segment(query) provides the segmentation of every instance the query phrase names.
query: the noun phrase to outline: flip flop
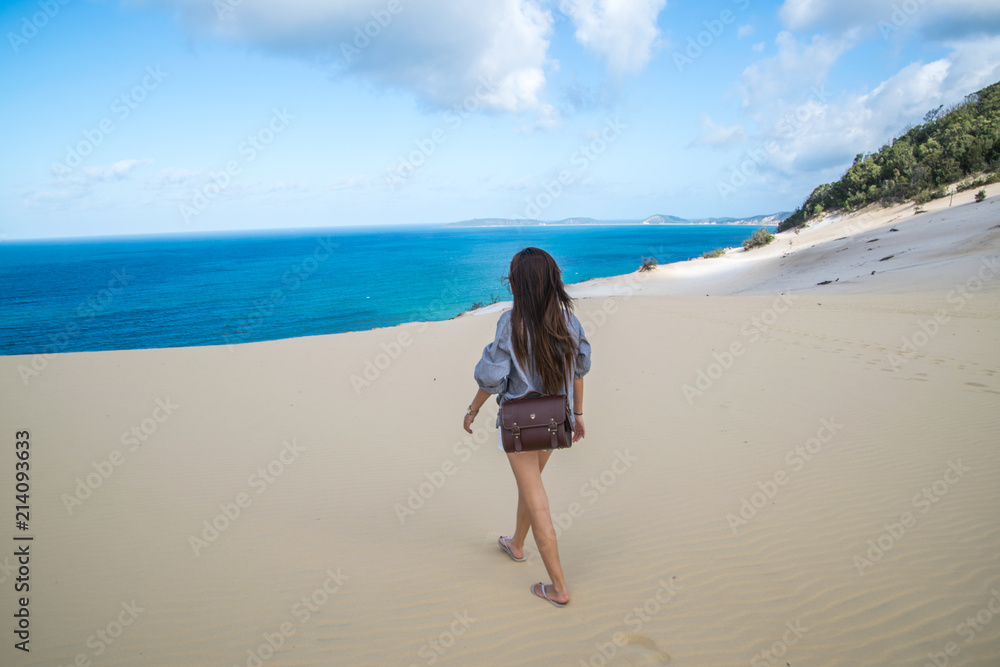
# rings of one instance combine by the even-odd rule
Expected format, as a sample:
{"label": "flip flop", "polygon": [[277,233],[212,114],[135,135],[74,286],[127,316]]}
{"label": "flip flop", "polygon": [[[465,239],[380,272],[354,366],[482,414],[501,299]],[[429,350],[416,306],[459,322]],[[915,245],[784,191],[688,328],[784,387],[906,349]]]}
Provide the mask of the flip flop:
{"label": "flip flop", "polygon": [[511,559],[517,562],[523,562],[528,559],[523,554],[521,558],[516,558],[513,554],[508,544],[507,543],[508,537],[502,536],[498,538],[498,544],[502,550],[503,550],[508,554]]}
{"label": "flip flop", "polygon": [[[561,608],[567,606],[568,601],[565,603],[561,603],[551,599],[545,593],[545,585],[542,581],[532,585],[530,589],[532,594],[548,601],[555,606]],[[536,587],[540,587],[540,594],[536,591]]]}

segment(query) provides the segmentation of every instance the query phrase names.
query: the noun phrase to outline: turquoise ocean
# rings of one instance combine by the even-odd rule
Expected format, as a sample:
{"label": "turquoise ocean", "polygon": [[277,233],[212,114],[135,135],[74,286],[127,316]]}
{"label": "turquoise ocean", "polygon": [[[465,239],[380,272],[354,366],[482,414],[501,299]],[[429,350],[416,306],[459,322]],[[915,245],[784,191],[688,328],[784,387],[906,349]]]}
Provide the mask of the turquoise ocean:
{"label": "turquoise ocean", "polygon": [[511,299],[500,278],[506,274],[512,254],[529,245],[544,248],[560,263],[566,284],[636,271],[643,257],[655,257],[660,264],[690,259],[714,248],[738,245],[754,231],[753,227],[718,225],[590,225],[582,226],[452,227],[443,226],[310,230],[191,236],[130,237],[83,240],[3,242],[0,248],[0,355],[228,344],[371,329],[408,322],[449,319],[478,303]]}

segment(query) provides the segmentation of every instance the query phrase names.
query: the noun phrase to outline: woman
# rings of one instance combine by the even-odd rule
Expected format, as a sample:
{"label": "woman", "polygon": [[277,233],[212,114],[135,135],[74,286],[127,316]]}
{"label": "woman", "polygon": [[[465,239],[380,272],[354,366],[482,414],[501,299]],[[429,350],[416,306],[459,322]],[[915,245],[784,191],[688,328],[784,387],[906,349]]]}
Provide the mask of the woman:
{"label": "woman", "polygon": [[[590,369],[590,345],[577,318],[571,311],[572,303],[563,286],[560,269],[552,257],[544,250],[529,247],[516,254],[511,261],[508,280],[513,299],[513,308],[500,316],[494,341],[486,347],[475,369],[475,376],[479,389],[468,409],[464,421],[464,429],[471,433],[473,420],[490,395],[499,394],[499,403],[521,397],[533,391],[548,394],[566,393],[573,412],[573,443],[585,437],[583,414],[583,377]],[[507,454],[517,484],[518,500],[514,536],[498,538],[498,545],[515,561],[524,562],[524,543],[530,527],[552,584],[536,583],[530,588],[533,594],[559,607],[565,606],[570,598],[559,559],[555,532],[541,475],[552,452],[548,450]]]}

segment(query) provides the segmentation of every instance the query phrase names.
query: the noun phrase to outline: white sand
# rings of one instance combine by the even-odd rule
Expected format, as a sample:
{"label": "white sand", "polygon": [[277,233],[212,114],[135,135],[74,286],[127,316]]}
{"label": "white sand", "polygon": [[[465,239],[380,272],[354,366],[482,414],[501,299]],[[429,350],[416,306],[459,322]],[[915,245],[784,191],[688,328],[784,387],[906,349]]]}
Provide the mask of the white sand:
{"label": "white sand", "polygon": [[[8,440],[2,483],[13,536],[14,432],[31,433],[31,654],[16,652],[8,629],[0,658],[9,665],[148,665],[770,665],[924,665],[934,659],[965,666],[1000,665],[1000,455],[1000,297],[998,189],[983,204],[932,202],[919,217],[903,206],[783,234],[768,248],[573,287],[595,351],[586,387],[587,439],[554,457],[545,477],[573,602],[562,611],[531,597],[527,588],[546,574],[529,538],[529,562],[515,565],[494,544],[513,529],[515,484],[485,409],[474,440],[459,427],[475,389],[471,369],[494,331],[495,315],[363,332],[242,345],[57,355],[26,387],[16,371],[29,357],[0,357],[0,425]],[[5,569],[0,609],[9,620],[16,609],[11,572]],[[70,512],[64,501],[90,473],[96,489]],[[120,464],[97,487],[97,471],[118,450]],[[137,446],[127,434],[134,425],[146,440]],[[370,386],[358,385],[369,362]],[[206,540],[195,554],[192,535]]]}

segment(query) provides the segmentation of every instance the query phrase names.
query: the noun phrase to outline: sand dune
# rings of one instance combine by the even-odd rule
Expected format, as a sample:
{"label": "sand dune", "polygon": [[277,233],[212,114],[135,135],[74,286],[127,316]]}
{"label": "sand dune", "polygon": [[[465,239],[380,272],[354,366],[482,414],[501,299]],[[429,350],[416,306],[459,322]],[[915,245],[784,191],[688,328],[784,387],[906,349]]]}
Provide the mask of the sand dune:
{"label": "sand dune", "polygon": [[[1000,230],[1000,183],[986,187],[989,196],[983,203],[973,204],[973,190],[924,204],[919,215],[912,204],[887,208],[874,205],[853,216],[830,215],[797,233],[782,232],[771,245],[753,250],[731,249],[725,256],[713,259],[698,259],[660,267],[656,272],[632,276],[644,279],[634,293],[682,296],[770,294],[780,290],[805,290],[829,280],[822,293],[892,293],[945,288],[976,273],[982,260],[996,253]],[[624,277],[591,280],[574,287],[576,296],[600,296],[627,288]]]}
{"label": "sand dune", "polygon": [[[475,389],[471,370],[496,323],[491,315],[371,331],[243,345],[56,355],[26,386],[17,372],[31,357],[0,357],[1,425],[9,440],[3,487],[11,499],[15,430],[31,431],[30,654],[17,651],[10,633],[0,655],[10,665],[476,665],[1000,665],[1000,459],[996,450],[1000,423],[1000,232],[994,190],[983,204],[934,202],[922,216],[902,207],[829,222],[780,238],[768,248],[575,286],[577,309],[595,349],[586,395],[588,438],[554,457],[545,479],[573,602],[561,611],[531,597],[527,588],[546,575],[529,539],[527,564],[513,564],[494,544],[512,530],[516,489],[488,414],[480,415],[474,437],[461,431],[462,414]],[[0,606],[9,620],[17,610],[9,554]]]}

